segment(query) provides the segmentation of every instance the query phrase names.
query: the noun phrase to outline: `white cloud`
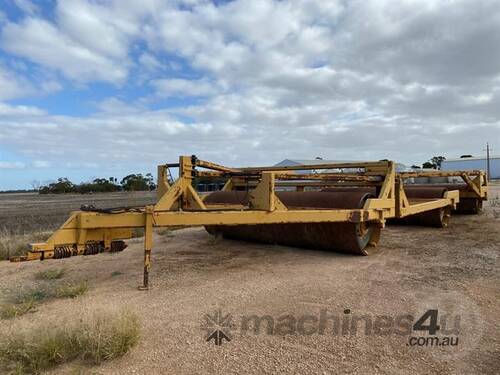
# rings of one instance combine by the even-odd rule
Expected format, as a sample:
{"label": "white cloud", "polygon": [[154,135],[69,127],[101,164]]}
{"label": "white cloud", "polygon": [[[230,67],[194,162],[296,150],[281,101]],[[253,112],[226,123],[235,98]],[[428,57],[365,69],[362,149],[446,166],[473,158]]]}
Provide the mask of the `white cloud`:
{"label": "white cloud", "polygon": [[36,5],[32,2],[28,0],[14,0],[15,5],[24,12],[28,14],[32,15],[36,14],[39,10],[38,6]]}
{"label": "white cloud", "polygon": [[206,79],[191,80],[183,79],[160,79],[151,82],[151,85],[155,88],[157,97],[169,97],[173,96],[182,97],[194,97],[213,96],[221,92],[222,88],[217,84]]}
{"label": "white cloud", "polygon": [[[192,124],[176,120],[176,110],[163,110],[151,111],[143,109],[128,113],[120,111],[102,113],[89,117],[76,117],[26,114],[12,118],[0,117],[0,146],[8,145],[21,155],[32,160],[44,160],[54,168],[68,164],[92,166],[97,170],[119,167],[123,170],[135,170],[139,164],[153,170],[157,163],[176,160],[177,156],[196,154],[200,157],[231,165],[260,164],[271,164],[288,157],[307,158],[318,156],[341,159],[374,159],[389,158],[409,163],[424,161],[435,153],[450,157],[462,153],[478,154],[476,150],[482,149],[482,139],[500,132],[500,122],[477,122],[473,128],[466,122],[449,121],[438,126],[428,126],[425,122],[403,116],[391,118],[382,115],[358,113],[356,108],[343,106],[333,107],[327,104],[320,104],[307,108],[286,108],[277,106],[270,100],[262,100],[262,94],[250,98],[232,94],[219,96],[202,107],[193,107],[180,112],[196,119]],[[343,118],[338,113],[347,113],[351,113]],[[228,114],[225,108],[231,108]]]}
{"label": "white cloud", "polygon": [[[128,102],[119,95],[102,100],[96,105],[98,113],[91,116],[54,116],[30,107],[0,107],[0,143],[15,148],[24,156],[56,165],[62,159],[75,165],[148,164],[174,159],[177,155],[197,153],[200,157],[233,164],[269,164],[287,157],[311,158],[318,155],[334,159],[373,159],[390,158],[413,164],[421,162],[436,154],[454,156],[467,153],[478,154],[486,140],[500,132],[500,50],[497,45],[500,32],[500,7],[496,1],[335,1],[235,1],[216,6],[208,1],[166,2],[153,0],[90,2],[72,0],[58,3],[54,23],[34,17],[5,25],[2,32],[3,46],[7,51],[56,70],[73,80],[83,82],[103,81],[134,84],[133,88],[150,85],[168,105],[171,98],[203,97],[202,103],[167,109],[149,110],[147,97]],[[5,82],[4,99],[22,96],[23,81],[5,76],[0,72],[0,83]],[[180,61],[188,62],[190,69],[172,69]],[[36,129],[38,137],[26,137]],[[154,108],[162,107],[157,99]]]}
{"label": "white cloud", "polygon": [[51,164],[47,161],[41,160],[36,160],[31,163],[31,167],[36,168],[49,168]]}
{"label": "white cloud", "polygon": [[33,106],[17,105],[9,105],[5,103],[0,102],[0,118],[7,118],[7,116],[15,116],[13,117],[22,116],[38,116],[42,115],[46,113],[45,111]]}
{"label": "white cloud", "polygon": [[14,99],[19,97],[26,96],[33,93],[33,88],[30,82],[20,77],[14,72],[0,65],[0,100]]}
{"label": "white cloud", "polygon": [[25,168],[26,164],[22,162],[16,161],[0,161],[0,169],[20,169]]}
{"label": "white cloud", "polygon": [[63,89],[63,85],[59,82],[55,80],[47,80],[39,83],[39,85],[41,89],[44,93],[52,93],[60,91]]}
{"label": "white cloud", "polygon": [[128,113],[136,113],[139,111],[144,110],[144,108],[139,107],[114,97],[108,97],[96,104],[97,109],[104,113],[114,113],[119,114],[119,113],[123,114]]}
{"label": "white cloud", "polygon": [[139,29],[139,25],[136,19],[132,15],[119,11],[119,6],[108,6],[94,2],[90,2],[78,0],[72,0],[70,1],[60,1],[56,7],[58,24],[60,31],[70,38],[82,48],[84,48],[100,56],[105,56],[114,59],[122,59],[127,58],[129,37],[138,33]]}
{"label": "white cloud", "polygon": [[148,53],[142,53],[139,58],[140,67],[147,70],[151,71],[162,70],[163,66],[152,54]]}
{"label": "white cloud", "polygon": [[46,66],[58,69],[68,77],[77,81],[100,80],[114,82],[121,82],[127,77],[127,69],[122,65],[115,65],[113,60],[77,43],[69,37],[61,33],[49,22],[35,18],[27,18],[19,24],[9,23],[4,27],[2,35],[2,43],[5,49],[10,53],[24,57]]}
{"label": "white cloud", "polygon": [[36,168],[48,168],[50,167],[50,163],[46,161],[40,160],[36,160],[30,163],[27,163],[19,161],[0,161],[0,170],[3,169],[15,169]]}
{"label": "white cloud", "polygon": [[[0,62],[0,101],[1,101],[31,97],[38,97],[59,91],[62,89],[62,85],[58,81],[40,74],[33,74],[29,75],[23,64],[10,63],[10,67],[7,67]],[[10,69],[12,68],[17,70]]]}

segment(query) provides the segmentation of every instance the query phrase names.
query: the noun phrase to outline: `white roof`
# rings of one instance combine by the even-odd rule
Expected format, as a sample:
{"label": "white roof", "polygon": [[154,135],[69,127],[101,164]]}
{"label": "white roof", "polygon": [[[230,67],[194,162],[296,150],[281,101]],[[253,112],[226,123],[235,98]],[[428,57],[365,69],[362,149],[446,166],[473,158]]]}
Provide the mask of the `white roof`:
{"label": "white roof", "polygon": [[[461,162],[471,160],[486,160],[486,156],[481,156],[477,157],[473,157],[457,158],[452,158],[443,160],[443,162]],[[500,159],[500,155],[496,155],[492,156],[490,154],[490,160],[493,159]]]}

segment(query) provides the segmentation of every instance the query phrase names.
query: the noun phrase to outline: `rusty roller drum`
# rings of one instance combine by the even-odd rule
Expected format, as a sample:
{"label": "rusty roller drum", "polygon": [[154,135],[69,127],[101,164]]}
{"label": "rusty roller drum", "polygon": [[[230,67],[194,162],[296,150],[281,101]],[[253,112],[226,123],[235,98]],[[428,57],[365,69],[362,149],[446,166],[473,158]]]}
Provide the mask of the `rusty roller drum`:
{"label": "rusty roller drum", "polygon": [[453,211],[460,214],[466,214],[473,215],[477,214],[482,210],[483,202],[481,199],[475,198],[461,198],[457,206],[457,209]]}
{"label": "rusty roller drum", "polygon": [[[398,219],[394,218],[388,220],[388,224],[402,224],[428,226],[442,228],[448,225],[450,214],[450,207],[445,207]],[[443,198],[445,193],[448,189],[444,186],[434,186],[419,185],[415,186],[404,186],[405,193],[408,199],[420,199],[429,200]],[[334,188],[326,188],[321,191],[336,192],[352,192],[361,191],[375,194],[376,188],[374,187],[336,187]]]}
{"label": "rusty roller drum", "polygon": [[[346,222],[336,223],[301,223],[219,226],[206,226],[207,231],[212,234],[220,233],[226,238],[241,240],[331,251],[335,251],[363,255],[368,255],[374,252],[380,236],[380,227],[375,223],[350,223]],[[336,193],[314,191],[316,192],[277,192],[276,194],[286,207],[290,209],[357,209],[362,208],[366,200],[373,197],[371,193],[361,192],[340,192]],[[207,204],[237,204],[248,205],[249,196],[246,191],[222,191],[211,194],[203,201]]]}
{"label": "rusty roller drum", "polygon": [[[391,219],[390,223],[415,225],[428,226],[440,228],[443,228],[448,226],[450,214],[450,206],[437,209],[413,215],[400,219]],[[410,201],[413,199],[427,199],[429,200],[443,198],[447,188],[445,187],[410,186],[409,186],[405,186],[404,189],[407,197]]]}
{"label": "rusty roller drum", "polygon": [[[483,200],[479,198],[460,198],[457,207],[452,213],[465,214],[478,214],[482,210]],[[461,183],[457,183],[455,184],[439,184],[431,185],[434,187],[445,188],[448,190],[458,190],[462,192],[471,191],[467,184]],[[428,185],[415,185],[415,188],[428,188]]]}
{"label": "rusty roller drum", "polygon": [[[453,212],[461,214],[478,214],[482,210],[483,200],[479,198],[460,198],[457,207]],[[451,190],[468,191],[472,191],[467,184],[446,184],[441,186]]]}
{"label": "rusty roller drum", "polygon": [[322,192],[363,192],[370,193],[376,196],[377,189],[376,187],[364,186],[351,186],[353,187],[347,186],[343,186],[341,187],[330,187],[321,189]]}

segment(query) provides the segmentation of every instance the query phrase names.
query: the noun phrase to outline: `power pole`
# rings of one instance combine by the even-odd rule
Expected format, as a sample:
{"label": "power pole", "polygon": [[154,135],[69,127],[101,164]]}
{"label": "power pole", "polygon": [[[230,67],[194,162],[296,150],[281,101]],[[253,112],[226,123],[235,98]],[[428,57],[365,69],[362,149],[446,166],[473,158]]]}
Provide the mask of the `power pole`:
{"label": "power pole", "polygon": [[487,156],[487,180],[490,181],[490,152],[489,143],[487,142],[486,152]]}

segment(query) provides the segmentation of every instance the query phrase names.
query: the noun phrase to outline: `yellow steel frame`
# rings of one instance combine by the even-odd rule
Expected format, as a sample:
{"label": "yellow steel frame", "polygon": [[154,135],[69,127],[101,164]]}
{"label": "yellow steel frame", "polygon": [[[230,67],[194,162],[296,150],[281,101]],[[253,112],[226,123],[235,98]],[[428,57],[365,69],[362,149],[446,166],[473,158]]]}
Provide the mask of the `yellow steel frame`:
{"label": "yellow steel frame", "polygon": [[[396,173],[393,161],[315,164],[307,166],[230,168],[198,159],[194,156],[181,156],[178,163],[159,165],[158,170],[157,204],[131,210],[120,210],[107,212],[77,211],[44,243],[32,244],[32,250],[25,256],[10,259],[16,261],[53,258],[55,249],[62,245],[72,245],[75,250],[74,255],[82,255],[87,241],[103,241],[107,250],[113,240],[132,238],[133,228],[144,228],[144,276],[143,289],[149,286],[148,278],[151,265],[151,254],[153,246],[153,229],[157,227],[294,223],[335,222],[374,222],[383,227],[387,218],[402,217],[443,207],[456,206],[462,193],[449,190],[444,197],[411,205],[405,195],[403,185],[406,178],[425,176],[461,176],[470,188],[471,194],[484,199],[487,192],[487,184],[484,172],[478,171]],[[368,199],[362,209],[287,209],[275,193],[278,187],[294,187],[299,191],[310,187],[345,186],[378,186],[377,198]],[[228,178],[223,190],[230,190],[245,186],[249,189],[249,205],[208,205],[193,187],[193,179],[198,176]],[[179,168],[179,178],[173,183],[168,182],[169,168]],[[336,170],[332,172],[298,174],[294,171],[314,170]]]}

